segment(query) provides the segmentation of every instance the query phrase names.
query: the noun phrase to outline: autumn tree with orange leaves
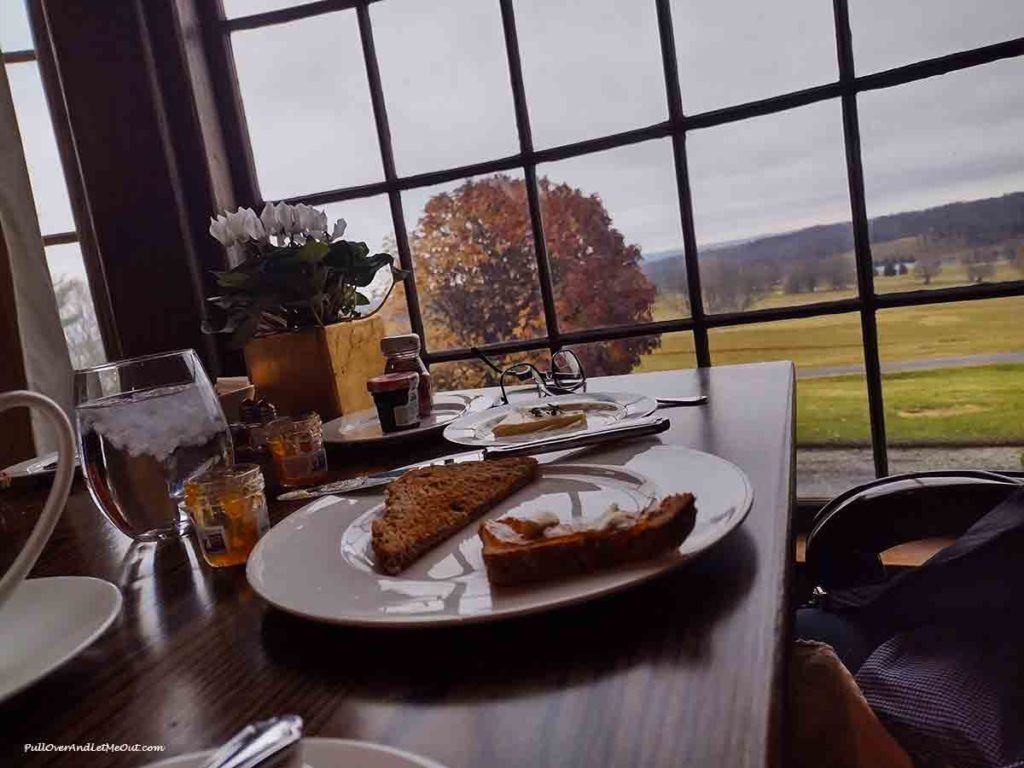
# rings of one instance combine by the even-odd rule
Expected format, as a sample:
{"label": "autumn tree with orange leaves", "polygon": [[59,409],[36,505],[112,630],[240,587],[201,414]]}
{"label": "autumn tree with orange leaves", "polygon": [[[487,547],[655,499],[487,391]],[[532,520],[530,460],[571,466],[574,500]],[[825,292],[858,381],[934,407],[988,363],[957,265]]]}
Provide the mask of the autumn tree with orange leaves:
{"label": "autumn tree with orange leaves", "polygon": [[[469,180],[453,191],[439,194],[429,200],[410,240],[428,340],[433,350],[544,336],[546,332],[524,182],[501,174],[479,180]],[[539,181],[540,199],[560,329],[573,330],[651,321],[655,289],[640,269],[640,247],[625,242],[597,195],[588,195],[566,184],[554,184],[545,178]],[[590,375],[627,373],[660,342],[654,337],[590,344],[574,348]],[[465,362],[434,367],[438,388],[478,386],[494,382],[494,377],[478,362]],[[528,358],[538,362],[547,358],[545,353],[511,356],[516,360]]]}

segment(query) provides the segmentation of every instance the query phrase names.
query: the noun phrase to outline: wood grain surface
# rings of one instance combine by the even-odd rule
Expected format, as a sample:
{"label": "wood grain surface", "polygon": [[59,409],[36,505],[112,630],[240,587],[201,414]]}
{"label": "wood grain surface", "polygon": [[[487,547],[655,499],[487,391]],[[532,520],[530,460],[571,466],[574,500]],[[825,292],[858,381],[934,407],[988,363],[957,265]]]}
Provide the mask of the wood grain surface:
{"label": "wood grain surface", "polygon": [[[33,575],[92,575],[119,584],[125,599],[123,613],[108,632],[84,654],[0,706],[0,765],[139,766],[149,762],[145,754],[24,753],[26,742],[161,744],[166,757],[216,745],[249,721],[279,713],[296,712],[306,720],[308,735],[374,740],[424,754],[452,768],[472,766],[757,766],[782,764],[783,677],[790,632],[786,606],[792,556],[794,372],[788,362],[594,379],[590,391],[630,391],[669,396],[709,393],[708,406],[665,410],[673,427],[662,439],[723,456],[747,471],[755,491],[754,507],[745,523],[705,556],[652,583],[589,604],[523,619],[459,628],[392,632],[320,626],[268,608],[247,586],[243,569],[207,569],[191,543],[133,545],[104,520],[80,484]],[[0,565],[9,562],[42,504],[43,491],[14,488],[0,494]],[[330,456],[339,475],[402,464],[446,452],[444,445],[429,443],[374,456],[349,449]],[[299,506],[276,504],[271,513],[275,522]]]}

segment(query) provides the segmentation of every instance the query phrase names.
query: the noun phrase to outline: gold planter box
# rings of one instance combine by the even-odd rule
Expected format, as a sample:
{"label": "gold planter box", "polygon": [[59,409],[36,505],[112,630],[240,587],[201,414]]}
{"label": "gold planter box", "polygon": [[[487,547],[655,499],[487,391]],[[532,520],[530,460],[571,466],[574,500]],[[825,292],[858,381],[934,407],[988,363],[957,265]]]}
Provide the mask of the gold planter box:
{"label": "gold planter box", "polygon": [[255,386],[259,397],[265,398],[275,405],[280,415],[296,416],[309,411],[316,411],[324,421],[373,407],[373,400],[366,388],[366,379],[383,373],[385,361],[379,342],[385,335],[383,317],[375,316],[365,319],[338,323],[297,332],[277,334],[253,338],[246,344],[244,352],[250,379]]}

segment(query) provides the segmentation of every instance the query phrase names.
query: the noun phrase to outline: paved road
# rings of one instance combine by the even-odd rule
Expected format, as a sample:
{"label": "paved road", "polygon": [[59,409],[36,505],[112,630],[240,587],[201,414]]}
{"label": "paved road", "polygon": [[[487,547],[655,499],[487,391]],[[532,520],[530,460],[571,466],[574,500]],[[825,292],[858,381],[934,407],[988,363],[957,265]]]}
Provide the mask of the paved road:
{"label": "paved road", "polygon": [[[1010,352],[937,359],[906,361],[880,364],[883,373],[954,367],[964,367],[986,365],[1001,363],[1024,363],[1024,352]],[[797,379],[810,379],[864,373],[863,364],[850,365],[797,369]]]}

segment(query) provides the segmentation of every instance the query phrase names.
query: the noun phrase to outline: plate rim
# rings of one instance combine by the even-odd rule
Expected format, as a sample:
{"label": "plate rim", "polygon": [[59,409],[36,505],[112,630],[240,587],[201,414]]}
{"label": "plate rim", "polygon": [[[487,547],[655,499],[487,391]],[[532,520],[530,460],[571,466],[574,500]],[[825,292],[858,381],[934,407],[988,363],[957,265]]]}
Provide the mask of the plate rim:
{"label": "plate rim", "polygon": [[[619,398],[633,398],[623,407],[628,412],[628,406],[634,403],[641,403],[640,413],[623,416],[622,423],[648,417],[657,410],[657,400],[647,394],[612,391],[598,391],[596,392],[570,393],[546,398],[538,398],[539,401],[556,401],[575,398],[579,399],[600,396]],[[520,406],[525,403],[507,403],[502,405],[495,404],[492,408],[483,410],[477,413],[468,413],[446,424],[442,434],[444,439],[454,444],[466,446],[472,448],[501,447],[518,444],[528,440],[512,441],[482,440],[453,435],[460,422],[470,417],[476,417],[489,411],[496,412]],[[617,400],[615,402],[622,407],[622,403]]]}
{"label": "plate rim", "polygon": [[[676,570],[683,565],[713,549],[743,524],[753,507],[754,491],[748,476],[738,465],[720,456],[685,446],[661,446],[690,453],[700,454],[729,465],[743,482],[744,494],[742,509],[731,517],[728,525],[700,550],[682,555],[660,567],[639,574],[632,578],[594,590],[570,595],[551,603],[529,604],[494,612],[486,612],[464,615],[428,615],[396,617],[392,614],[386,619],[366,617],[331,617],[296,609],[282,604],[270,598],[261,590],[253,573],[258,554],[269,536],[265,536],[257,544],[246,565],[246,579],[258,596],[276,609],[304,619],[335,626],[345,626],[384,631],[393,630],[405,631],[473,625],[503,621],[571,607],[593,601],[637,587]],[[339,496],[326,496],[305,505],[278,523],[285,522],[295,514],[317,505],[328,506],[330,501],[343,498]],[[362,514],[347,523],[341,534]]]}
{"label": "plate rim", "polygon": [[[124,600],[122,593],[116,585],[106,580],[90,576],[72,576],[62,575],[27,579],[17,588],[21,590],[25,584],[36,582],[65,582],[69,580],[79,582],[91,582],[98,587],[97,595],[101,590],[114,597],[113,605],[104,618],[75,648],[37,673],[12,688],[5,689],[0,685],[0,703],[4,702],[38,682],[79,655],[88,648],[106,631],[121,612]],[[1,614],[4,608],[0,608]]]}
{"label": "plate rim", "polygon": [[[379,742],[375,742],[359,739],[318,736],[303,736],[300,742],[307,742],[325,745],[336,744],[351,746],[368,747],[373,751],[383,752],[411,760],[424,768],[445,768],[447,767],[431,758],[396,747]],[[210,756],[214,753],[217,747],[190,752],[179,755],[169,756],[152,763],[147,763],[141,768],[175,768],[175,763],[188,760],[201,760]]]}
{"label": "plate rim", "polygon": [[[442,392],[434,394],[434,398],[459,398],[465,400],[465,408],[462,414],[449,421],[424,427],[419,427],[368,438],[343,438],[337,430],[331,428],[332,424],[347,417],[343,415],[322,424],[324,443],[339,446],[351,446],[399,441],[417,436],[421,437],[442,432],[447,427],[459,419],[471,414],[488,410],[496,400],[495,396],[482,393],[468,394]],[[356,413],[368,412],[375,409],[368,408]]]}

